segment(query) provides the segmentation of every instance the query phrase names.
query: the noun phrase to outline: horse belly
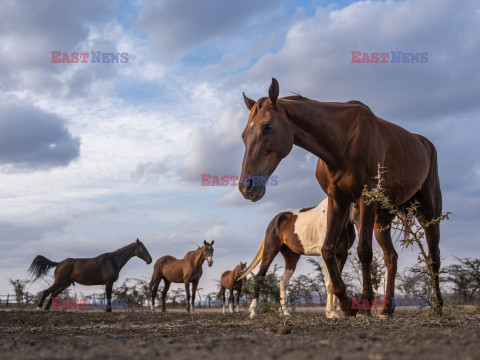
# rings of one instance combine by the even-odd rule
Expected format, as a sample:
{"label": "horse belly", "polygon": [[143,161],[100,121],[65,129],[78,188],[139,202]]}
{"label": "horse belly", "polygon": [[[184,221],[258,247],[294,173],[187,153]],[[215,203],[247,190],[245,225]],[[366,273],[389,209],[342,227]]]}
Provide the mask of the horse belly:
{"label": "horse belly", "polygon": [[163,273],[163,275],[168,281],[176,283],[183,283],[184,281],[184,270],[176,266],[174,266],[169,268],[164,268]]}
{"label": "horse belly", "polygon": [[109,281],[114,281],[118,279],[114,279],[112,278],[115,274],[114,270],[106,264],[97,264],[91,261],[84,261],[80,262],[76,262],[73,266],[72,280],[77,283],[84,285],[102,285]]}

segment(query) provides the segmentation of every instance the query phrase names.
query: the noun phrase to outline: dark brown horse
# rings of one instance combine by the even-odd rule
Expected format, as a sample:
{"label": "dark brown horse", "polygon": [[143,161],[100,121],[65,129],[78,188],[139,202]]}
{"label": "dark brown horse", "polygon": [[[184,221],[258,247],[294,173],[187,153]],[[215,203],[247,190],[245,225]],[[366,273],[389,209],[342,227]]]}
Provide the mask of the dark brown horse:
{"label": "dark brown horse", "polygon": [[53,298],[57,296],[69,286],[75,282],[84,285],[105,285],[107,298],[107,312],[111,312],[111,300],[112,290],[114,282],[118,280],[119,274],[124,265],[135,255],[149,264],[152,262],[152,258],[143,243],[137,239],[135,242],[113,252],[105,253],[94,258],[68,258],[60,262],[54,262],[49,260],[43,256],[39,255],[34,259],[28,271],[34,276],[34,281],[44,276],[50,269],[55,267],[54,275],[55,281],[51,287],[44,291],[37,309],[41,310],[46,297],[50,294],[52,294],[44,309],[49,310]]}
{"label": "dark brown horse", "polygon": [[[207,260],[208,266],[212,266],[213,262],[212,258],[214,250],[213,248],[214,240],[210,243],[204,240],[204,246],[198,248],[197,250],[188,252],[182,260],[168,255],[158,259],[154,266],[154,271],[150,282],[151,304],[151,310],[155,312],[155,299],[159,285],[162,279],[164,280],[164,287],[162,291],[162,304],[161,311],[166,312],[165,308],[166,296],[171,283],[184,283],[186,292],[186,308],[187,312],[195,313],[194,307],[196,290],[200,279],[203,273],[202,266],[205,260]],[[189,284],[192,283],[191,309],[190,306],[190,293]]]}
{"label": "dark brown horse", "polygon": [[[384,169],[383,184],[387,196],[398,207],[416,200],[421,204],[417,214],[421,225],[441,215],[442,200],[437,167],[437,155],[434,145],[423,136],[411,133],[400,127],[375,116],[367,106],[357,101],[343,103],[319,102],[299,96],[291,96],[279,99],[279,84],[273,78],[268,96],[255,101],[243,96],[250,113],[248,122],[242,136],[246,147],[242,167],[242,177],[269,178],[282,159],[288,155],[294,144],[305,149],[318,157],[316,176],[320,185],[328,196],[328,226],[322,253],[331,277],[335,294],[339,299],[342,311],[347,315],[355,315],[351,299],[347,296],[346,288],[336,265],[336,245],[346,220],[351,202],[357,203],[360,210],[358,255],[362,264],[363,282],[363,298],[371,302],[373,295],[370,268],[372,257],[372,232],[382,248],[388,273],[387,278],[386,302],[392,304],[397,266],[397,254],[394,248],[388,227],[394,216],[374,205],[367,206],[362,191],[364,187],[371,188],[375,186],[378,163]],[[434,272],[438,274],[440,266],[440,229],[438,223],[424,228],[429,251],[429,258],[433,264]],[[253,178],[240,183],[239,188],[244,197],[252,201],[259,201],[265,193],[265,183],[254,183]],[[443,304],[437,275],[435,279],[435,293],[439,303]],[[391,317],[393,309],[389,306],[381,312],[381,317]]]}
{"label": "dark brown horse", "polygon": [[[239,311],[239,303],[242,289],[243,281],[239,278],[243,271],[246,267],[246,263],[241,263],[235,267],[233,271],[228,270],[223,273],[221,277],[220,284],[220,289],[219,296],[221,296],[223,301],[223,309],[222,311],[225,315],[226,311],[225,306],[226,301],[225,292],[227,288],[229,291],[229,312],[231,313]],[[234,291],[237,291],[237,306],[234,310],[234,302],[235,304],[234,295]]]}
{"label": "dark brown horse", "polygon": [[[270,265],[280,251],[285,260],[285,269],[280,282],[280,300],[281,310],[286,317],[290,315],[287,308],[286,295],[290,279],[296,268],[297,263],[302,255],[311,256],[320,256],[327,229],[328,199],[324,199],[317,207],[292,210],[285,210],[276,215],[268,225],[264,238],[255,258],[241,277],[242,278],[249,274],[260,262],[260,268],[256,276],[265,276]],[[354,225],[358,218],[358,208],[357,204],[352,204],[349,217],[343,228],[337,243],[336,251],[337,265],[341,274],[348,256],[348,251],[353,244],[356,236]],[[333,289],[330,276],[325,263],[322,258],[322,264],[327,294],[326,318],[339,318],[335,304],[337,300],[333,294]],[[250,308],[250,318],[255,318],[257,314],[256,310],[259,293],[255,291]]]}

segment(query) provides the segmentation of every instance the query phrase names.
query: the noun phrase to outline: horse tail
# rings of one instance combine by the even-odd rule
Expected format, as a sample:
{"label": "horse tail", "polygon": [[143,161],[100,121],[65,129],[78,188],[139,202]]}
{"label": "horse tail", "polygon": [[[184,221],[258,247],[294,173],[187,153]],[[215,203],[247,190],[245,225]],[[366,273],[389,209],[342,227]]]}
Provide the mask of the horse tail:
{"label": "horse tail", "polygon": [[255,257],[252,262],[249,266],[238,279],[239,280],[243,279],[245,277],[255,269],[256,267],[260,262],[262,258],[264,249],[265,241],[265,235],[264,237],[261,244],[259,249]]}
{"label": "horse tail", "polygon": [[220,286],[220,290],[218,294],[217,295],[217,299],[221,299],[219,300],[223,299],[223,288],[224,287]]}
{"label": "horse tail", "polygon": [[50,269],[55,267],[60,263],[54,262],[52,261],[43,256],[39,255],[33,260],[28,270],[29,273],[34,277],[33,281],[35,281],[40,278],[41,278],[47,274]]}

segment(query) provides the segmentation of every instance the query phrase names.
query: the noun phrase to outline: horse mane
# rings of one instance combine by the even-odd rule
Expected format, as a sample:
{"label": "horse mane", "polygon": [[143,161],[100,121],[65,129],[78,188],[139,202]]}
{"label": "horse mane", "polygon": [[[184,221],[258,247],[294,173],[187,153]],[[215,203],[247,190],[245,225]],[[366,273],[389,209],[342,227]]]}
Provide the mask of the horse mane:
{"label": "horse mane", "polygon": [[347,102],[347,104],[351,104],[364,106],[365,107],[369,110],[371,111],[371,109],[365,104],[360,101],[356,100],[351,100]]}
{"label": "horse mane", "polygon": [[194,254],[201,249],[203,248],[199,246],[196,250],[194,250],[190,251],[185,254],[184,258],[188,258],[192,256]]}
{"label": "horse mane", "polygon": [[298,100],[305,101],[312,100],[310,99],[305,97],[298,93],[292,93],[295,95],[287,96],[280,99],[287,100]]}
{"label": "horse mane", "polygon": [[134,242],[130,244],[118,249],[112,252],[120,252],[127,249],[128,248],[133,247],[131,246],[136,245],[136,242]]}

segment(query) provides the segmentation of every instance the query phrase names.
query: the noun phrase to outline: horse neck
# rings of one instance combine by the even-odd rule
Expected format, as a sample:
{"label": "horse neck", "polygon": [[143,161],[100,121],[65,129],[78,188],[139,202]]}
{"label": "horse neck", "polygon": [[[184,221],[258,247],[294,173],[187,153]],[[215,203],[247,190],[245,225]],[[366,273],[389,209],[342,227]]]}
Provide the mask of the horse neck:
{"label": "horse neck", "polygon": [[342,167],[344,160],[344,149],[346,141],[345,135],[348,124],[344,121],[346,108],[335,104],[323,103],[311,100],[284,100],[279,102],[285,111],[294,134],[294,144],[303,148],[323,160],[331,170],[335,170]]}
{"label": "horse neck", "polygon": [[196,268],[197,270],[202,267],[203,263],[205,260],[203,252],[203,248],[200,248],[194,252],[190,257],[190,260],[195,270]]}
{"label": "horse neck", "polygon": [[233,282],[235,283],[237,280],[237,278],[241,270],[242,269],[238,266],[233,270],[232,274],[233,272]]}
{"label": "horse neck", "polygon": [[115,264],[118,270],[120,271],[123,267],[135,254],[135,252],[136,244],[132,244],[124,248],[118,250],[112,253],[112,260]]}

